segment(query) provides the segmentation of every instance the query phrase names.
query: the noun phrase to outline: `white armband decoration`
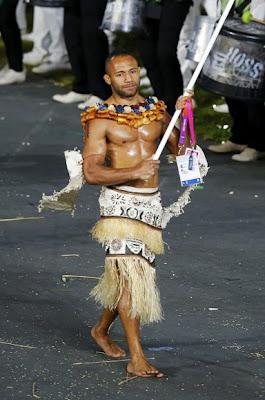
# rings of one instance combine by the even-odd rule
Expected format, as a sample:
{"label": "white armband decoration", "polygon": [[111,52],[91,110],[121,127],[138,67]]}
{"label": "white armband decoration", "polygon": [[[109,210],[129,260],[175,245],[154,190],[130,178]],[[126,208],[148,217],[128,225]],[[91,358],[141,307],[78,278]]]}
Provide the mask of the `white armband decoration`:
{"label": "white armband decoration", "polygon": [[40,212],[46,208],[50,209],[59,210],[70,211],[73,216],[76,206],[76,202],[78,194],[84,183],[83,167],[83,159],[81,154],[79,150],[75,149],[73,150],[67,150],[64,152],[66,163],[67,168],[69,175],[69,182],[66,187],[58,192],[54,191],[53,195],[47,195],[46,196],[44,192],[40,201],[39,200],[38,211]]}

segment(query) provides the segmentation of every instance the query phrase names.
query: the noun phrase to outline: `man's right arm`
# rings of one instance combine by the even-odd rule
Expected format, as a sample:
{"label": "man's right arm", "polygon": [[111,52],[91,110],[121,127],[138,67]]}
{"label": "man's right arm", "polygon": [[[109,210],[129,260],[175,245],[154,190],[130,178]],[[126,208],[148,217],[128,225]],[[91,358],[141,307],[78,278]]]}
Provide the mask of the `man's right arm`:
{"label": "man's right arm", "polygon": [[123,184],[127,182],[139,179],[148,179],[154,175],[158,168],[159,162],[148,160],[143,161],[134,167],[128,168],[117,168],[107,167],[104,165],[107,151],[107,140],[106,136],[107,128],[107,120],[92,120],[87,125],[86,130],[86,134],[83,152],[83,170],[86,181],[90,184],[107,185],[112,185]]}

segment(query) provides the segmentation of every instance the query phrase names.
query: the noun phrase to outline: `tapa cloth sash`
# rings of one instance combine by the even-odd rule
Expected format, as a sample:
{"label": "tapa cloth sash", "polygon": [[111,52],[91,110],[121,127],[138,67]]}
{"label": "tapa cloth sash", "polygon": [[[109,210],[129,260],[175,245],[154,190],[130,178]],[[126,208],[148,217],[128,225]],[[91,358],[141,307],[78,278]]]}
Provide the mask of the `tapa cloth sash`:
{"label": "tapa cloth sash", "polygon": [[162,238],[162,229],[161,225],[162,217],[162,208],[160,194],[159,192],[151,193],[133,193],[113,188],[103,187],[99,198],[100,212],[100,218],[91,231],[92,237],[104,246],[108,245],[113,239],[124,240],[130,239],[142,241],[150,251],[156,254],[162,254],[164,251],[164,246]]}
{"label": "tapa cloth sash", "polygon": [[157,191],[151,194],[147,193],[132,193],[114,188],[114,189],[107,187],[103,187],[99,198],[100,212],[101,217],[110,217],[127,218],[141,222],[151,226],[155,228],[162,229],[161,222],[162,224],[162,206],[160,193]]}

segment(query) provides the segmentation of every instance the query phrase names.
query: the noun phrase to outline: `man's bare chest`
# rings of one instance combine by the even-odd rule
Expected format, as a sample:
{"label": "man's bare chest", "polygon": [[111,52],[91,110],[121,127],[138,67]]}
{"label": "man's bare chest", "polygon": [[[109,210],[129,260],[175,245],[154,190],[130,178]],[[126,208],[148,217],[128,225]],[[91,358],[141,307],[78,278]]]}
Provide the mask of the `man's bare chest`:
{"label": "man's bare chest", "polygon": [[162,133],[162,121],[155,121],[137,128],[132,127],[125,125],[120,125],[115,122],[110,122],[107,133],[107,138],[108,144],[117,145],[118,146],[136,142],[140,142],[153,143],[158,140]]}

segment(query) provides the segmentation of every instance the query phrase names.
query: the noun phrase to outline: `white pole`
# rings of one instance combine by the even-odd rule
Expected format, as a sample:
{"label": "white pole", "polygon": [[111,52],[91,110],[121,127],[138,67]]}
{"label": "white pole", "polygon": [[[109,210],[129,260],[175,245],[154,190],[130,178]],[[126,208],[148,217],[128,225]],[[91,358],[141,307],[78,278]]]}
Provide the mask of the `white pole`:
{"label": "white pole", "polygon": [[[220,32],[225,21],[235,1],[236,0],[229,0],[225,9],[216,27],[206,48],[200,61],[197,66],[189,83],[183,95],[188,95],[188,90],[192,90],[197,80],[207,58],[214,44],[217,37]],[[181,110],[176,110],[169,124],[159,145],[152,159],[159,160],[160,156],[177,121],[181,113]]]}

